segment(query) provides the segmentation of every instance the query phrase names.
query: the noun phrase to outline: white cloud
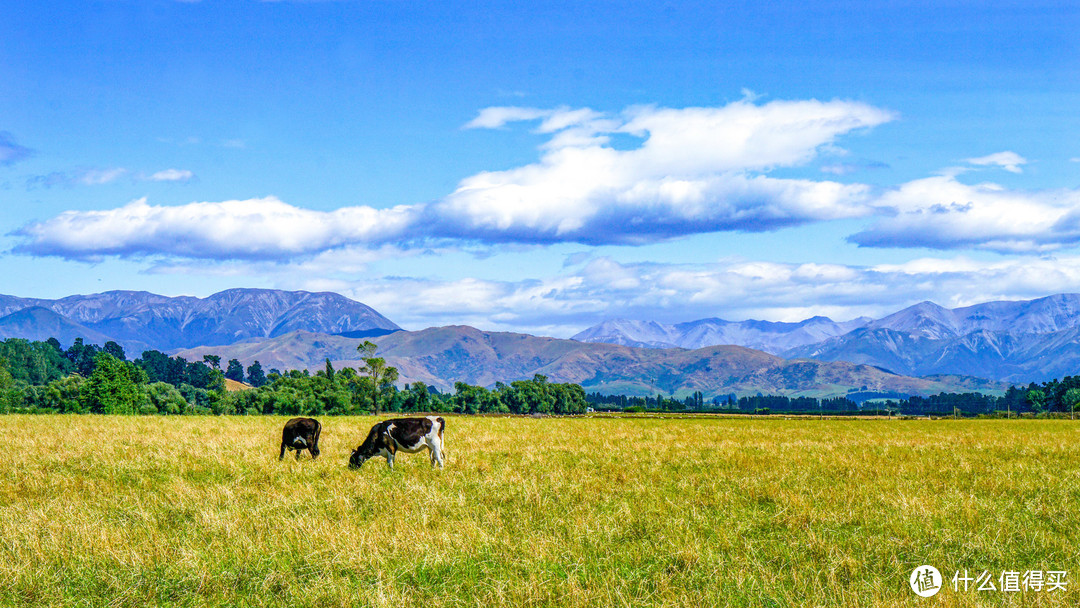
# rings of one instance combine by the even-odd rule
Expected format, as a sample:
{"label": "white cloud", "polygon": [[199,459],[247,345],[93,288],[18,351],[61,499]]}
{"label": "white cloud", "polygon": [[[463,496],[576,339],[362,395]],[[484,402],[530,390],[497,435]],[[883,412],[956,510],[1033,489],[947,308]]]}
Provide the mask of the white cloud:
{"label": "white cloud", "polygon": [[862,246],[883,247],[926,247],[940,249],[969,248],[1005,252],[1032,252],[1049,251],[1080,242],[1080,190],[1065,189],[1040,191],[1011,190],[995,183],[963,184],[952,175],[942,175],[908,182],[877,197],[876,204],[891,213],[864,230],[851,236],[849,240]]}
{"label": "white cloud", "polygon": [[194,173],[189,170],[168,169],[156,172],[144,178],[150,181],[165,181],[169,182],[184,181],[188,181],[194,178]]}
{"label": "white cloud", "polygon": [[413,222],[412,209],[405,207],[378,209],[367,207],[349,207],[330,212],[311,211],[291,206],[273,197],[258,199],[192,203],[178,206],[151,206],[142,198],[114,210],[85,212],[69,211],[49,220],[29,225],[14,233],[27,239],[15,248],[16,252],[87,259],[110,255],[137,257],[157,254],[180,257],[222,259],[278,258],[311,254],[357,242],[376,243],[397,237]]}
{"label": "white cloud", "polygon": [[[716,108],[683,108],[632,107],[617,116],[605,116],[588,109],[487,108],[468,127],[500,127],[514,120],[542,120],[538,132],[552,133],[539,162],[505,171],[479,173],[462,181],[457,190],[431,209],[448,236],[500,241],[564,241],[624,243],[649,242],[691,233],[724,230],[758,231],[821,220],[863,216],[872,210],[865,205],[870,189],[860,185],[772,178],[761,174],[775,167],[802,165],[841,135],[893,120],[893,113],[857,102],[777,101],[759,106],[744,100]],[[639,146],[625,151],[607,145],[613,135],[629,135],[642,139]]]}
{"label": "white cloud", "polygon": [[93,169],[84,171],[76,177],[76,181],[85,185],[101,185],[111,183],[128,174],[128,170],[124,168],[110,168],[108,169]]}
{"label": "white cloud", "polygon": [[536,108],[514,107],[489,107],[482,110],[478,116],[464,126],[465,129],[484,128],[500,128],[511,122],[534,120],[548,116],[554,111]]}
{"label": "white cloud", "polygon": [[981,166],[986,166],[991,165],[998,166],[1009,172],[1018,173],[1022,172],[1021,166],[1028,163],[1029,161],[1016,153],[1009,151],[1005,151],[976,158],[970,158],[965,161],[971,164]]}
{"label": "white cloud", "polygon": [[[854,101],[776,101],[761,105],[744,99],[721,107],[672,109],[648,106],[632,107],[617,115],[606,115],[590,109],[485,108],[466,128],[496,128],[518,121],[540,121],[536,132],[548,135],[538,162],[505,171],[483,172],[462,180],[455,191],[437,202],[377,210],[366,206],[344,207],[332,212],[307,211],[273,199],[195,203],[177,206],[150,206],[144,201],[108,211],[72,211],[25,227],[16,234],[27,239],[15,249],[27,253],[82,258],[105,255],[247,258],[305,255],[349,245],[377,245],[388,242],[469,241],[491,243],[535,243],[562,242],[643,244],[701,232],[770,230],[810,222],[863,216],[872,212],[867,185],[777,178],[766,175],[771,168],[804,164],[844,134],[893,120],[893,113]],[[614,136],[640,140],[636,147],[621,150],[610,145]],[[153,174],[158,179],[182,179],[191,173],[172,169]]]}

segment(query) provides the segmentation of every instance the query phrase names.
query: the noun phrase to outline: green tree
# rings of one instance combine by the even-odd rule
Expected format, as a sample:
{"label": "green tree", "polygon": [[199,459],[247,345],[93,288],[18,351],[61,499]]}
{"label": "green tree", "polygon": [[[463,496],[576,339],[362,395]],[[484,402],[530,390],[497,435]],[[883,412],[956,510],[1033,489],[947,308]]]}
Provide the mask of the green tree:
{"label": "green tree", "polygon": [[69,359],[74,365],[74,371],[85,377],[89,377],[94,370],[95,361],[96,355],[100,352],[100,348],[94,344],[86,345],[81,337],[75,339],[72,345],[65,352],[65,357]]}
{"label": "green tree", "polygon": [[86,385],[86,399],[89,410],[96,413],[113,414],[137,414],[143,400],[139,385],[147,378],[140,368],[120,360],[110,354],[102,352],[95,357],[95,367]]}
{"label": "green tree", "polygon": [[175,415],[184,413],[188,404],[178,389],[170,384],[162,382],[155,382],[145,386],[145,390],[151,404],[157,413]]}
{"label": "green tree", "polygon": [[126,361],[126,355],[123,347],[116,342],[110,340],[105,343],[102,352],[106,352],[121,361]]}
{"label": "green tree", "polygon": [[225,372],[225,378],[239,382],[243,382],[244,378],[244,369],[240,362],[236,359],[230,359],[228,362],[227,368]]}
{"label": "green tree", "polygon": [[86,389],[87,380],[78,374],[72,374],[64,378],[50,382],[46,387],[46,391],[44,396],[45,406],[62,413],[85,413]]}
{"label": "green tree", "polygon": [[1080,388],[1070,388],[1064,393],[1063,402],[1066,408],[1070,413],[1070,418],[1075,418],[1075,412],[1080,402]]}
{"label": "green tree", "polygon": [[8,370],[8,365],[6,359],[0,358],[0,413],[6,414],[11,412],[13,405],[15,384],[11,374]]}
{"label": "green tree", "polygon": [[358,369],[360,373],[365,374],[371,379],[370,395],[376,415],[380,414],[382,403],[387,401],[383,398],[393,391],[393,384],[399,378],[398,369],[386,365],[385,359],[374,356],[377,350],[377,345],[366,340],[357,347],[364,365]]}
{"label": "green tree", "polygon": [[1026,397],[1026,401],[1031,409],[1037,413],[1045,412],[1046,406],[1046,395],[1042,390],[1036,389],[1032,389],[1027,392]]}
{"label": "green tree", "polygon": [[212,355],[208,354],[203,356],[203,362],[208,365],[215,370],[220,370],[221,357],[217,355]]}
{"label": "green tree", "polygon": [[259,361],[255,360],[247,369],[247,375],[248,383],[256,388],[261,387],[267,384],[267,378]]}

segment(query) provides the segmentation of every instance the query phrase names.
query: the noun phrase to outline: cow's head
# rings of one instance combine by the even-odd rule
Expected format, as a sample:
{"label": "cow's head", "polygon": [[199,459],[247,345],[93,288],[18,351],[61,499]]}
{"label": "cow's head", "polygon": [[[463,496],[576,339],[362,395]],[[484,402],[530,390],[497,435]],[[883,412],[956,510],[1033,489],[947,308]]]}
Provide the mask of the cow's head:
{"label": "cow's head", "polygon": [[353,449],[349,462],[349,468],[358,468],[372,456],[370,455],[366,455],[362,452],[361,448]]}

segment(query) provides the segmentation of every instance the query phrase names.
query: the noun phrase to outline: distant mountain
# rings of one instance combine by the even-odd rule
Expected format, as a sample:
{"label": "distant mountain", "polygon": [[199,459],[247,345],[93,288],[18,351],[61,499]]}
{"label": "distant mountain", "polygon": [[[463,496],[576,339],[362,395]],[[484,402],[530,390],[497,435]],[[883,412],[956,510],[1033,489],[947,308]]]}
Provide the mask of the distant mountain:
{"label": "distant mountain", "polygon": [[1080,326],[1080,294],[1060,294],[1028,301],[1001,301],[984,303],[950,310],[929,302],[923,302],[868,324],[867,328],[884,328],[940,339],[966,335],[981,330],[1019,334],[1046,334]]}
{"label": "distant mountain", "polygon": [[880,367],[900,374],[918,376],[937,374],[975,376],[1010,382],[1029,382],[1080,374],[1080,294],[1062,294],[1026,301],[998,301],[951,309],[929,302],[923,302],[876,320],[862,318],[841,324],[819,316],[797,323],[772,323],[760,321],[730,322],[715,318],[670,325],[647,321],[615,320],[602,323],[573,336],[576,340],[656,348],[699,348],[712,345],[731,344],[758,349],[787,358],[810,358],[825,361],[843,361]]}
{"label": "distant mountain", "polygon": [[[0,296],[0,314],[5,317],[30,309],[43,309],[62,317],[64,321],[37,312],[20,317],[18,323],[9,324],[9,337],[32,337],[44,335],[52,324],[69,332],[70,336],[80,335],[91,342],[113,339],[135,354],[146,348],[165,350],[203,345],[222,345],[257,337],[274,337],[300,330],[328,333],[358,332],[373,335],[400,330],[398,326],[368,306],[334,293],[256,289],[231,289],[203,298],[162,296],[146,292],[120,291],[50,300]],[[57,335],[63,344],[70,343]],[[43,323],[36,327],[35,318]],[[79,334],[82,327],[89,333]]]}
{"label": "distant mountain", "polygon": [[39,306],[32,306],[0,317],[0,339],[17,338],[40,341],[44,341],[54,337],[66,346],[74,342],[75,338],[82,337],[86,342],[101,345],[112,338],[74,322],[69,319],[50,310]]}
{"label": "distant mountain", "polygon": [[[788,361],[767,353],[738,346],[715,346],[699,349],[654,349],[538,337],[522,334],[481,331],[471,327],[451,326],[412,332],[403,331],[375,338],[381,357],[401,371],[401,382],[421,381],[449,391],[457,381],[486,386],[544,374],[555,382],[578,382],[588,391],[630,394],[687,394],[700,389],[706,396],[757,393],[826,396],[845,395],[851,390],[924,394],[956,390],[1002,390],[1005,386],[977,379],[947,377],[924,379],[901,376],[870,366],[842,362]],[[359,366],[356,349],[360,339],[296,332],[275,338],[252,340],[227,346],[191,348],[178,353],[190,360],[198,360],[207,353],[240,360],[246,366],[259,359],[264,369],[323,368],[328,357],[336,368]]]}
{"label": "distant mountain", "polygon": [[1028,301],[1012,302],[992,302],[949,310],[929,302],[921,303],[870,323],[849,333],[814,344],[793,348],[781,354],[787,357],[806,357],[829,361],[846,361],[879,366],[898,373],[921,376],[940,373],[972,375],[1010,382],[1042,381],[1080,373],[1080,294],[1063,294]]}
{"label": "distant mountain", "polygon": [[672,348],[676,347],[693,349],[716,345],[732,344],[776,354],[804,345],[817,343],[829,338],[847,333],[871,321],[867,317],[845,322],[835,322],[826,317],[817,316],[797,323],[789,323],[752,320],[735,322],[712,318],[670,325],[649,321],[639,321],[623,319],[609,320],[578,333],[571,339],[585,342],[619,344],[629,346],[652,348]]}

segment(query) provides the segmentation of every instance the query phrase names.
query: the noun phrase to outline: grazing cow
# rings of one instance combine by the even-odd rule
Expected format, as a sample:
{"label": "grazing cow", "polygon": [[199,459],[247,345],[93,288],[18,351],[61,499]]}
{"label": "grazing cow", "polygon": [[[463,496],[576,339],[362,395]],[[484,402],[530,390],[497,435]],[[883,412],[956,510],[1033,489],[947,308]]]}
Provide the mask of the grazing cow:
{"label": "grazing cow", "polygon": [[282,435],[279,460],[283,459],[287,448],[296,451],[296,459],[299,460],[303,450],[307,449],[311,453],[312,459],[316,459],[320,453],[318,446],[318,442],[321,430],[321,425],[317,420],[309,418],[295,418],[288,421],[284,427]]}
{"label": "grazing cow", "polygon": [[414,453],[429,448],[432,466],[443,467],[443,431],[445,427],[444,418],[429,416],[422,418],[401,418],[382,421],[373,426],[363,443],[353,451],[349,463],[349,468],[358,468],[367,460],[376,456],[382,456],[386,458],[388,466],[393,470],[395,454],[399,451]]}

